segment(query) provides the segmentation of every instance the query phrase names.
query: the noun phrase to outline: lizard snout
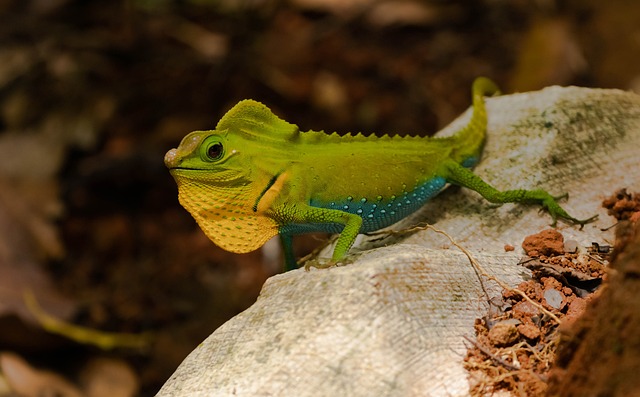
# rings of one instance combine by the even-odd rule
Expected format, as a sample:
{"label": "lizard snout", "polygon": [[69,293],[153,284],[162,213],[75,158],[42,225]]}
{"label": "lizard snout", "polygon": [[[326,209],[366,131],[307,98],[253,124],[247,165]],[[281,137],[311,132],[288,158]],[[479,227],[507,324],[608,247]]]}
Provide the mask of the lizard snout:
{"label": "lizard snout", "polygon": [[177,167],[178,164],[180,160],[180,156],[179,158],[176,148],[170,150],[165,154],[164,159],[165,166],[170,169],[173,168]]}

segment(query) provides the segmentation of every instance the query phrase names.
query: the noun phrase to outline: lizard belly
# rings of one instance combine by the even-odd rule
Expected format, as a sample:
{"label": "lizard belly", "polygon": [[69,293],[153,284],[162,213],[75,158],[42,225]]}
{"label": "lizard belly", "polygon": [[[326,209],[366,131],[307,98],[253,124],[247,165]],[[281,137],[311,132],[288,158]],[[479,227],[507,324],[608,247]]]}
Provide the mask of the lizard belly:
{"label": "lizard belly", "polygon": [[[355,194],[342,199],[328,202],[322,200],[310,199],[310,205],[316,207],[339,210],[360,216],[364,220],[359,232],[368,233],[389,226],[395,223],[421,208],[427,201],[439,193],[447,183],[443,177],[435,177],[418,185],[412,190],[389,196],[376,195],[372,197],[359,197]],[[343,225],[333,223],[323,224],[289,225],[283,231],[295,234],[309,232],[317,232],[338,233],[342,231]]]}

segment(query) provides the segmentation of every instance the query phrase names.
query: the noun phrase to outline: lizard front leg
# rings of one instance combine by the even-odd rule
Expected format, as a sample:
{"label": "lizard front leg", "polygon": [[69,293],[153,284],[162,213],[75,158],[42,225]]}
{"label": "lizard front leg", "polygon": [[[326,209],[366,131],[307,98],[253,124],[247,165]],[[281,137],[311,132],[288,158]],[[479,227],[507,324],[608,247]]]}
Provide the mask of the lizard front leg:
{"label": "lizard front leg", "polygon": [[[294,206],[289,206],[279,211],[282,217],[287,219],[281,236],[283,247],[290,252],[285,252],[289,262],[291,261],[291,234],[295,232],[296,225],[317,224],[326,224],[328,228],[332,224],[342,225],[343,227],[337,240],[331,260],[321,267],[329,267],[334,265],[346,256],[348,251],[354,243],[362,225],[362,218],[357,215],[333,209],[329,209],[298,204]],[[292,266],[288,262],[287,267]]]}
{"label": "lizard front leg", "polygon": [[555,201],[568,195],[562,195],[556,198],[543,189],[528,190],[522,189],[499,191],[466,168],[452,161],[444,163],[443,171],[445,179],[450,182],[469,188],[477,192],[490,202],[500,204],[513,202],[538,204],[548,211],[552,218],[552,226],[555,226],[558,218],[581,225],[591,222],[597,218],[597,215],[583,220],[575,218],[570,215]]}

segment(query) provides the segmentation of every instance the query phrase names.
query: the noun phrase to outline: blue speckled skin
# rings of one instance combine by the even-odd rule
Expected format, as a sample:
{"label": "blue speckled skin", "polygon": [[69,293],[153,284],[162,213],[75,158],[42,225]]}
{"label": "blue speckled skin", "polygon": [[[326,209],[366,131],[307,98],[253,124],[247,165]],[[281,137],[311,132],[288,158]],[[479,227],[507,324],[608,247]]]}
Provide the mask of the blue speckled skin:
{"label": "blue speckled skin", "polygon": [[[439,193],[447,183],[443,177],[435,177],[419,185],[413,190],[405,191],[397,196],[393,195],[388,197],[378,196],[371,198],[364,197],[356,198],[349,196],[341,201],[333,201],[328,203],[311,199],[310,206],[343,211],[362,217],[363,222],[359,232],[364,233],[369,233],[389,226],[421,208],[427,201]],[[283,231],[295,234],[303,230],[307,232],[317,232],[338,233],[342,231],[344,225],[333,223],[328,224],[314,224],[310,229],[309,225],[287,225]]]}

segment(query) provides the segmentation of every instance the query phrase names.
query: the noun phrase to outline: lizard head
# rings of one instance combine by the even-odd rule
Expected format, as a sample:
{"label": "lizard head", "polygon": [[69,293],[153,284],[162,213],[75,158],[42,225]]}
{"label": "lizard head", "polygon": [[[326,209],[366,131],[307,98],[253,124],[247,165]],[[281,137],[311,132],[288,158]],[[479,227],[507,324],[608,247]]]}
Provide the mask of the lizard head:
{"label": "lizard head", "polygon": [[277,226],[273,220],[257,211],[257,203],[273,175],[279,171],[280,161],[292,152],[283,150],[286,143],[295,141],[299,133],[298,127],[275,116],[266,106],[251,100],[240,102],[225,114],[213,131],[194,131],[185,136],[177,148],[169,150],[163,158],[178,186],[180,203],[188,210],[211,240],[221,247],[233,252],[248,252],[258,248],[277,233]]}
{"label": "lizard head", "polygon": [[209,183],[229,183],[244,176],[248,177],[254,166],[260,166],[263,161],[273,160],[274,151],[279,153],[282,145],[296,140],[299,134],[298,127],[277,117],[264,104],[251,100],[245,100],[240,102],[225,114],[213,131],[194,131],[185,136],[178,147],[167,152],[164,159],[166,165],[174,175],[194,179],[200,179]]}

